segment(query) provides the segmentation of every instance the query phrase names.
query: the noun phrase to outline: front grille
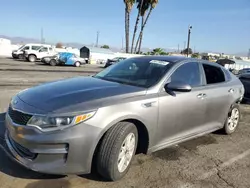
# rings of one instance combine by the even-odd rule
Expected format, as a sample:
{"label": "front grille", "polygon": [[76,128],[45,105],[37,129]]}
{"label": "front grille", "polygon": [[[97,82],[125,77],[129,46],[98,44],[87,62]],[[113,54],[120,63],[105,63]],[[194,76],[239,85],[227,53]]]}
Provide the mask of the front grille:
{"label": "front grille", "polygon": [[32,116],[33,115],[26,114],[19,111],[15,110],[10,107],[9,106],[8,114],[14,123],[21,125],[26,125]]}
{"label": "front grille", "polygon": [[9,139],[11,145],[18,154],[19,155],[24,158],[26,158],[32,160],[36,158],[37,156],[37,154],[35,153],[33,153],[26,148],[16,142],[8,135],[8,139]]}

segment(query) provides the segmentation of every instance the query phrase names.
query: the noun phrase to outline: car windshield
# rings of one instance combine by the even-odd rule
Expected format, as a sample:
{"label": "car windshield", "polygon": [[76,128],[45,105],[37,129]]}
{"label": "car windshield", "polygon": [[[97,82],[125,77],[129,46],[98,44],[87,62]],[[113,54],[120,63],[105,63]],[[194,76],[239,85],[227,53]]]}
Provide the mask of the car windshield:
{"label": "car windshield", "polygon": [[143,59],[137,58],[131,58],[120,62],[116,64],[105,69],[94,76],[96,78],[119,83],[141,87],[148,88],[155,85],[166,73],[171,67],[172,67],[173,63],[165,61]]}

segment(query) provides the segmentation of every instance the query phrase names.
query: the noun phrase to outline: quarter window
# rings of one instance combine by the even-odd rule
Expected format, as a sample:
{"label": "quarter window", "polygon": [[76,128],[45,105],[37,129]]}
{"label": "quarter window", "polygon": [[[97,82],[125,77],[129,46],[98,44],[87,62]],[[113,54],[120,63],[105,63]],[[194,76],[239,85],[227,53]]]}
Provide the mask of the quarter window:
{"label": "quarter window", "polygon": [[225,82],[225,77],[223,72],[221,68],[215,66],[204,64],[203,65],[203,66],[205,74],[207,84],[213,84]]}
{"label": "quarter window", "polygon": [[199,64],[195,62],[191,62],[182,65],[172,74],[171,78],[171,82],[175,81],[179,81],[185,83],[186,83],[193,87],[201,86],[202,83],[201,80],[199,65]]}

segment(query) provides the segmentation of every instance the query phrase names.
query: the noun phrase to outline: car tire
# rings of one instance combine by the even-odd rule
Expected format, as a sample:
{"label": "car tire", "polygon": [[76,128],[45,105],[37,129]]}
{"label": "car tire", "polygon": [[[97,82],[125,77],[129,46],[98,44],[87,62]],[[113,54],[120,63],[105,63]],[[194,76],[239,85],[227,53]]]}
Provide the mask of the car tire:
{"label": "car tire", "polygon": [[29,55],[28,57],[28,61],[31,62],[35,62],[37,58],[36,57],[36,56],[32,54],[33,55]]}
{"label": "car tire", "polygon": [[75,62],[74,66],[76,67],[80,67],[81,65],[81,63],[77,61],[78,62]]}
{"label": "car tire", "polygon": [[229,135],[233,133],[234,133],[237,128],[238,127],[241,115],[239,106],[238,104],[234,104],[230,109],[229,114],[228,112],[228,116],[225,123],[223,130],[225,134]]}
{"label": "car tire", "polygon": [[25,57],[21,54],[19,54],[18,57],[18,59],[23,59]]}
{"label": "car tire", "polygon": [[48,63],[52,66],[56,66],[57,64],[56,60],[54,59],[50,60],[50,63]]}
{"label": "car tire", "polygon": [[102,176],[108,180],[115,181],[120,179],[125,176],[128,171],[136,151],[138,139],[138,134],[136,126],[132,123],[128,122],[119,122],[107,131],[104,136],[100,145],[99,150],[97,154],[97,172]]}

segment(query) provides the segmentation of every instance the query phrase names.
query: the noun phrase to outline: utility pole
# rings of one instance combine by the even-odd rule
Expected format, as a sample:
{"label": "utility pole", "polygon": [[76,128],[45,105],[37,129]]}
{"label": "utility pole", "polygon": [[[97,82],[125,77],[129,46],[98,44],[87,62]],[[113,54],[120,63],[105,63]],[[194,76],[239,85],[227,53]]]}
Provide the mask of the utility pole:
{"label": "utility pole", "polygon": [[123,51],[123,47],[124,49],[123,42],[124,44],[123,40],[124,40],[122,35],[122,53]]}
{"label": "utility pole", "polygon": [[189,55],[189,50],[190,40],[190,36],[192,27],[190,24],[188,27],[188,37],[187,50],[187,58]]}
{"label": "utility pole", "polygon": [[44,42],[43,33],[43,28],[41,28],[41,44],[45,43]]}
{"label": "utility pole", "polygon": [[99,39],[99,31],[97,31],[96,46],[97,47],[98,47]]}

